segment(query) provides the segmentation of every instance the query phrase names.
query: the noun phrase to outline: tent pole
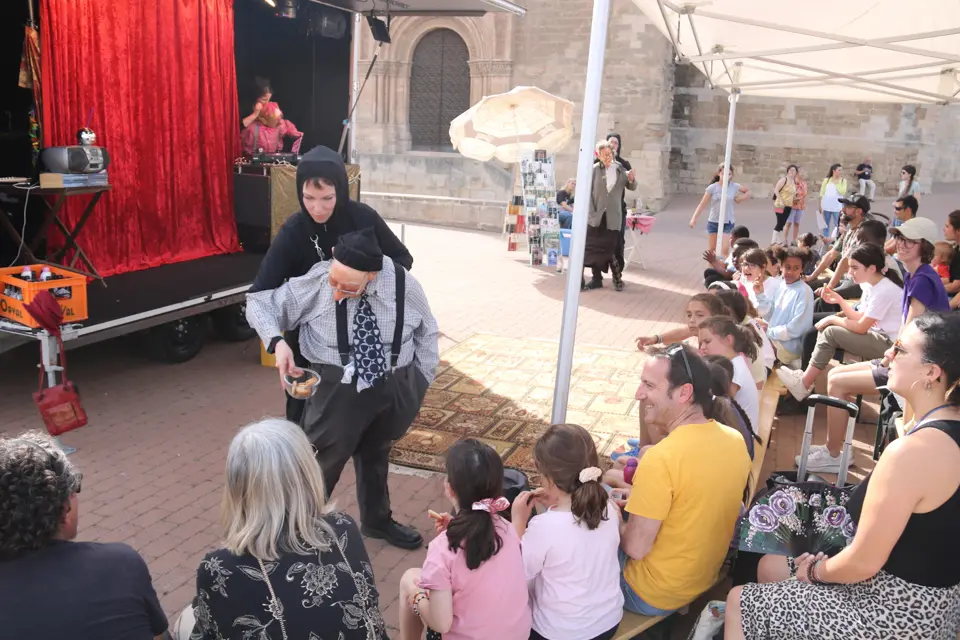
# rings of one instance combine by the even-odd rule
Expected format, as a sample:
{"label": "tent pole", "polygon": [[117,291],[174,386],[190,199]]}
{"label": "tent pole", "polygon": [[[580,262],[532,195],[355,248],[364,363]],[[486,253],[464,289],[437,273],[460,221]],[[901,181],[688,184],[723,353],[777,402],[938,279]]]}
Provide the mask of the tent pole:
{"label": "tent pole", "polygon": [[357,164],[356,137],[356,118],[355,107],[359,99],[360,86],[359,73],[359,68],[361,29],[361,18],[360,14],[355,14],[354,19],[352,41],[351,78],[352,82],[351,103],[353,107],[350,114],[348,146],[348,157],[351,164]]}
{"label": "tent pole", "polygon": [[29,26],[32,28],[36,28],[35,16],[34,13],[33,0],[27,0],[28,8],[28,14]]}
{"label": "tent pole", "polygon": [[585,84],[577,174],[577,183],[580,187],[580,196],[575,199],[572,226],[572,234],[565,291],[557,370],[551,418],[553,423],[565,422],[571,380],[580,291],[580,280],[577,276],[582,275],[587,225],[587,218],[591,196],[594,150],[596,142],[610,9],[610,0],[594,0],[592,22]]}
{"label": "tent pole", "polygon": [[739,91],[734,89],[728,97],[730,104],[725,146],[724,167],[721,186],[722,185],[717,238],[715,252],[717,257],[725,257],[722,251],[724,235],[724,227],[726,220],[726,216],[728,193],[728,187],[730,172],[733,138],[735,123],[736,106],[739,98]]}

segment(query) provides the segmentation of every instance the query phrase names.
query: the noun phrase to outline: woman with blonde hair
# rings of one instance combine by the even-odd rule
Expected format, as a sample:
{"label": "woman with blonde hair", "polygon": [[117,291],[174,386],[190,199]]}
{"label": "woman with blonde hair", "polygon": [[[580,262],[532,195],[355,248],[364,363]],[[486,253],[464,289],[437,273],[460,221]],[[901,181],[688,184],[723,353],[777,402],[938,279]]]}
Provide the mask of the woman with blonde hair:
{"label": "woman with blonde hair", "polygon": [[371,563],[354,519],[334,510],[326,503],[323,476],[307,436],[293,423],[280,419],[266,419],[243,428],[232,440],[227,456],[225,489],[221,510],[224,546],[206,555],[197,570],[197,594],[193,609],[197,621],[191,639],[237,639],[252,637],[281,640],[312,637],[367,640],[386,638]]}

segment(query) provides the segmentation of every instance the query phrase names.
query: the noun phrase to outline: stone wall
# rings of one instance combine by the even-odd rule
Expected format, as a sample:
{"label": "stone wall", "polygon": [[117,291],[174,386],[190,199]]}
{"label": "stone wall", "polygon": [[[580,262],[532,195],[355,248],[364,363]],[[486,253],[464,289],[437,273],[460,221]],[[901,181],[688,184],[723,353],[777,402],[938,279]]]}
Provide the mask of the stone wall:
{"label": "stone wall", "polygon": [[407,195],[362,191],[361,200],[376,210],[384,218],[394,221],[424,223],[490,231],[500,231],[503,227],[504,216],[506,212],[506,203],[502,200],[489,201],[435,196]]}
{"label": "stone wall", "polygon": [[[948,181],[960,179],[960,161],[956,160],[960,119],[958,108],[924,105],[781,99],[745,95],[738,101],[732,160],[739,181],[749,186],[757,197],[769,195],[775,182],[789,164],[801,164],[812,187],[818,188],[833,162],[843,163],[845,176],[850,180],[854,169],[865,156],[871,156],[878,195],[895,195],[901,166],[909,163],[918,167],[918,177],[925,191],[930,191],[931,180]],[[671,128],[670,174],[672,192],[700,194],[723,159],[729,105],[727,93],[707,88],[704,76],[692,66],[677,65]]]}
{"label": "stone wall", "polygon": [[383,154],[359,153],[363,190],[369,191],[402,194],[415,194],[477,200],[498,200],[506,204],[513,192],[514,171],[494,162],[483,163],[465,158],[457,154],[437,152],[409,152],[405,154]]}
{"label": "stone wall", "polygon": [[[600,138],[610,131],[618,131],[624,139],[624,155],[636,169],[639,186],[637,193],[648,208],[659,210],[667,198],[670,121],[673,87],[673,65],[670,45],[651,24],[631,0],[613,0],[597,131]],[[513,78],[516,85],[532,84],[574,102],[574,140],[557,156],[558,182],[575,175],[581,122],[593,3],[567,0],[540,0],[527,2],[528,14],[516,21]]]}

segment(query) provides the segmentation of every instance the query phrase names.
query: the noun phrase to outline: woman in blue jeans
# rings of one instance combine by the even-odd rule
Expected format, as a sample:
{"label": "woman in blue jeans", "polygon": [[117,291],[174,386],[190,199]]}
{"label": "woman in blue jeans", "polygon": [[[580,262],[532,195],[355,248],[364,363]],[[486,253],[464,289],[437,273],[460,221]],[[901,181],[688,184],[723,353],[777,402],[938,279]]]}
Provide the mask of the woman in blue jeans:
{"label": "woman in blue jeans", "polygon": [[[705,208],[709,205],[709,213],[707,225],[708,245],[708,250],[715,249],[719,230],[720,207],[722,192],[722,176],[725,166],[721,164],[711,183],[707,188],[690,221],[689,225],[691,229],[695,227],[697,219]],[[726,211],[724,217],[722,255],[716,257],[724,257],[729,253],[730,235],[735,225],[735,205],[748,198],[750,193],[748,188],[733,181],[734,170],[730,168],[728,181]]]}
{"label": "woman in blue jeans", "polygon": [[838,200],[846,195],[847,189],[847,181],[842,176],[842,167],[841,163],[834,163],[830,168],[820,189],[820,202],[819,209],[823,217],[825,226],[822,230],[824,238],[832,238],[836,236],[840,213],[843,206]]}

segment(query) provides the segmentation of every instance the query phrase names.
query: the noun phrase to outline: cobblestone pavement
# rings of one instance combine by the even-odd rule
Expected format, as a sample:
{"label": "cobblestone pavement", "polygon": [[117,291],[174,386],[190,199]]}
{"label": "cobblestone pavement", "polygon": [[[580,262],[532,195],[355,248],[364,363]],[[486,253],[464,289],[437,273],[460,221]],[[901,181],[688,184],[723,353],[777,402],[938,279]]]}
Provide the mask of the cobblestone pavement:
{"label": "cobblestone pavement", "polygon": [[[283,399],[275,371],[259,366],[259,344],[211,341],[196,359],[181,365],[161,365],[146,359],[136,340],[127,337],[71,351],[71,377],[81,386],[91,425],[63,438],[78,449],[72,458],[86,476],[80,501],[81,521],[80,539],[128,542],[146,558],[165,611],[172,618],[192,599],[197,561],[218,543],[218,516],[226,447],[238,427],[262,417],[282,414]],[[447,348],[478,331],[514,337],[559,338],[564,278],[547,268],[529,268],[521,254],[508,254],[499,235],[433,227],[406,225],[406,241],[416,259],[414,273],[424,285],[443,334],[441,348]],[[686,298],[701,290],[699,280],[704,264],[699,257],[706,244],[702,230],[691,231],[686,224],[696,200],[685,196],[659,215],[653,234],[642,238],[647,270],[631,266],[625,274],[626,290],[620,294],[609,288],[582,294],[577,336],[580,343],[633,350],[635,337],[663,330],[680,321]],[[4,354],[0,380],[4,402],[1,430],[8,433],[42,427],[29,398],[36,382],[37,345],[28,345]],[[397,520],[414,523],[429,540],[432,534],[426,510],[446,508],[439,478],[402,472],[391,473],[390,488]],[[422,564],[425,551],[405,552],[367,539],[386,621],[395,637],[398,620],[397,586],[404,569]],[[798,447],[802,425],[797,418],[783,419],[775,428],[767,468],[790,469]],[[738,209],[739,221],[749,223],[762,243],[773,225],[766,201],[756,200]],[[353,470],[349,464],[333,496],[339,507],[357,517]],[[872,426],[860,426],[856,464],[867,468],[867,443],[872,444]],[[937,222],[951,209],[941,208]],[[813,215],[803,222],[812,230]]]}

